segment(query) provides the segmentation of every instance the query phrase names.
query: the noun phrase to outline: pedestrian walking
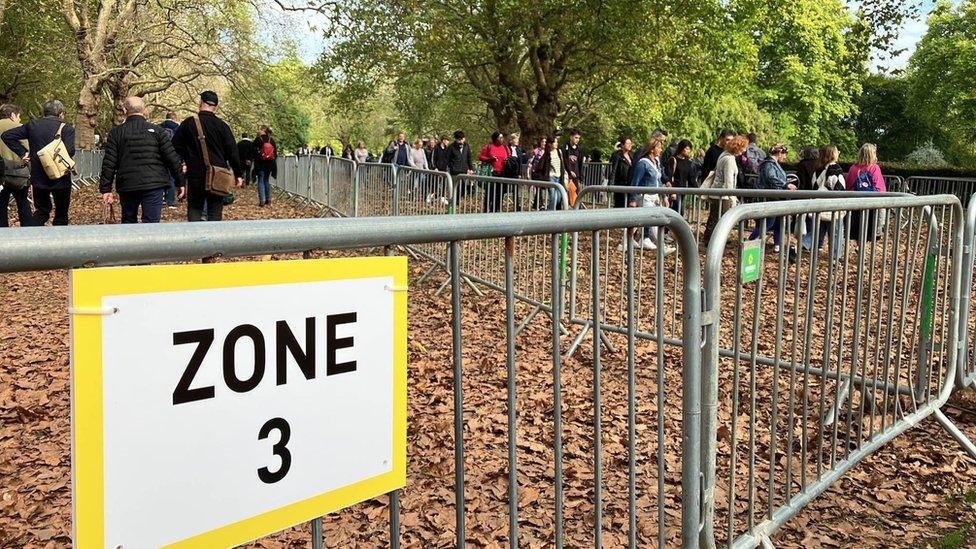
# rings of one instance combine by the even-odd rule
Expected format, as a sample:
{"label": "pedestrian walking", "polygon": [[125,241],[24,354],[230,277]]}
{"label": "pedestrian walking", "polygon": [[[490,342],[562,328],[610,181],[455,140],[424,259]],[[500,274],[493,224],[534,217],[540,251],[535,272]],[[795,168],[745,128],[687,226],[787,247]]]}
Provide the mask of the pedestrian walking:
{"label": "pedestrian walking", "polygon": [[277,147],[272,135],[272,131],[266,124],[258,127],[258,134],[253,144],[252,153],[255,159],[255,169],[257,180],[257,187],[259,202],[258,207],[270,206],[272,201],[272,192],[270,178],[277,178]]}
{"label": "pedestrian walking", "polygon": [[[639,158],[633,168],[630,185],[634,190],[642,188],[655,189],[662,187],[662,176],[661,155],[664,144],[663,138],[650,138],[642,149],[644,155]],[[638,228],[633,230],[634,248],[658,252],[658,227],[643,227],[643,237],[642,239]],[[631,193],[628,199],[630,207],[657,207],[662,205],[667,206],[667,200],[658,194]],[[664,254],[672,253],[675,249],[667,245],[663,249]],[[619,247],[623,249],[623,244]]]}
{"label": "pedestrian walking", "polygon": [[[179,123],[175,112],[171,111],[167,113],[165,120],[160,123],[160,127],[162,127],[167,138],[171,141],[179,127]],[[170,178],[168,181],[165,193],[165,200],[167,208],[172,209],[176,209],[177,205],[176,186],[176,179]]]}
{"label": "pedestrian walking", "polygon": [[[492,134],[490,142],[484,145],[480,152],[479,159],[483,164],[490,167],[492,177],[503,178],[505,165],[510,155],[509,149],[506,143],[504,133],[497,131]],[[504,191],[504,184],[496,182],[487,182],[484,187],[483,212],[496,212],[500,210]]]}
{"label": "pedestrian walking", "polygon": [[[28,195],[30,184],[29,158],[15,153],[0,141],[0,162],[2,162],[2,176],[0,176],[0,227],[9,227],[9,206],[10,198],[14,199],[19,220],[21,227],[33,225],[33,216]],[[21,116],[21,110],[16,104],[5,104],[0,107],[0,134],[20,126]],[[27,149],[30,144],[25,140],[21,140],[21,146]]]}
{"label": "pedestrian walking", "polygon": [[209,90],[201,93],[198,114],[188,118],[182,122],[173,139],[173,146],[185,163],[187,191],[187,217],[190,222],[202,221],[205,207],[207,221],[222,221],[223,195],[208,192],[206,186],[207,171],[212,167],[230,169],[236,178],[238,187],[243,185],[243,173],[233,134],[229,126],[215,114],[219,101],[217,93]]}
{"label": "pedestrian walking", "polygon": [[[786,158],[789,150],[783,143],[776,143],[770,151],[770,155],[760,166],[757,188],[767,190],[796,190],[796,185],[788,182],[786,174],[781,164]],[[782,218],[775,217],[757,221],[754,229],[748,239],[753,240],[772,231],[774,243],[774,252],[780,252],[782,232]],[[765,230],[761,229],[765,222]]]}
{"label": "pedestrian walking", "polygon": [[253,140],[249,138],[248,133],[241,133],[241,140],[237,142],[238,155],[242,164],[243,173],[245,184],[250,183],[254,169],[254,159],[255,161],[254,149],[255,149]]}
{"label": "pedestrian walking", "polygon": [[[75,130],[64,122],[66,109],[60,100],[49,100],[42,105],[42,117],[32,120],[27,124],[4,131],[0,139],[17,157],[24,157],[30,150],[30,180],[32,188],[35,212],[32,225],[44,226],[51,217],[52,209],[54,213],[52,224],[56,226],[68,225],[71,196],[71,171],[60,161],[60,169],[49,166],[57,176],[51,176],[42,164],[40,155],[49,145],[56,146],[60,143],[59,150],[72,159],[75,153]],[[23,139],[27,141],[26,148],[22,143]]]}
{"label": "pedestrian walking", "polygon": [[[544,181],[565,187],[569,181],[565,158],[558,145],[558,139],[554,136],[547,136],[546,141],[546,149],[541,158],[535,165],[533,169],[533,180]],[[550,187],[548,193],[548,199],[547,210],[557,210],[560,205],[560,194],[557,187]]]}
{"label": "pedestrian walking", "polygon": [[438,145],[433,149],[432,156],[431,169],[443,172],[448,172],[448,155],[450,147],[450,138],[447,134],[443,134]]}
{"label": "pedestrian walking", "polygon": [[400,166],[407,166],[409,162],[409,145],[406,143],[405,134],[401,131],[387,148],[383,155],[382,160],[383,163],[391,163]]}
{"label": "pedestrian walking", "polygon": [[[803,247],[808,250],[812,250],[816,238],[818,250],[825,242],[829,236],[830,244],[830,257],[834,260],[839,258],[842,253],[842,240],[844,233],[844,223],[847,212],[841,211],[814,214],[813,229],[807,232],[801,239]],[[814,178],[814,190],[827,191],[844,191],[846,186],[844,170],[838,163],[839,157],[839,149],[833,145],[828,145],[821,148],[816,174]]]}
{"label": "pedestrian walking", "polygon": [[360,140],[357,144],[357,147],[354,152],[354,157],[356,162],[360,164],[367,162],[371,156],[370,150],[369,152],[364,141]]}
{"label": "pedestrian walking", "polygon": [[[619,146],[611,156],[610,161],[610,174],[609,179],[612,186],[629,186],[631,179],[631,171],[633,163],[632,153],[633,147],[633,142],[631,138],[624,136],[619,141]],[[613,208],[621,208],[627,206],[627,195],[622,193],[613,193]]]}
{"label": "pedestrian walking", "polygon": [[[857,162],[849,168],[846,179],[846,188],[851,191],[864,192],[887,192],[886,185],[880,167],[877,162],[877,146],[866,142],[860,149]],[[850,239],[859,240],[863,234],[866,241],[876,240],[878,233],[884,226],[886,218],[885,210],[876,211],[872,210],[867,212],[853,211],[850,217]],[[862,219],[864,223],[862,228]]]}
{"label": "pedestrian walking", "polygon": [[716,170],[718,159],[726,152],[728,142],[736,137],[732,130],[725,129],[720,132],[718,137],[714,143],[709,147],[704,156],[699,180],[703,181],[707,178]]}
{"label": "pedestrian walking", "polygon": [[[681,139],[675,146],[675,153],[669,158],[671,178],[669,185],[673,188],[690,188],[696,186],[695,171],[691,158],[693,145],[688,139]],[[670,207],[680,215],[683,215],[683,208],[685,196],[681,195],[671,195]]]}
{"label": "pedestrian walking", "polygon": [[[466,140],[466,137],[463,131],[459,130],[454,132],[454,143],[448,148],[447,164],[447,168],[452,178],[461,175],[468,175],[473,174],[474,169],[470,147]],[[468,190],[462,182],[455,181],[455,188],[456,198],[460,199],[468,194]]]}
{"label": "pedestrian walking", "polygon": [[100,178],[99,188],[104,205],[114,204],[113,186],[118,193],[121,206],[121,223],[126,224],[138,223],[140,208],[142,223],[158,223],[161,219],[165,193],[171,177],[175,180],[179,198],[184,197],[185,191],[181,176],[181,161],[163,128],[146,120],[146,105],[141,97],[128,97],[123,101],[124,122],[111,130],[107,137]]}
{"label": "pedestrian walking", "polygon": [[[724,137],[724,130],[718,141],[723,143],[723,151],[715,163],[714,168],[705,179],[702,185],[703,188],[711,188],[729,190],[736,188],[738,175],[738,157],[747,149],[748,141],[745,136],[736,136]],[[734,204],[734,199],[722,198],[709,199],[709,215],[706,222],[704,238],[706,245],[710,238],[722,214]],[[707,168],[707,152],[705,168]]]}

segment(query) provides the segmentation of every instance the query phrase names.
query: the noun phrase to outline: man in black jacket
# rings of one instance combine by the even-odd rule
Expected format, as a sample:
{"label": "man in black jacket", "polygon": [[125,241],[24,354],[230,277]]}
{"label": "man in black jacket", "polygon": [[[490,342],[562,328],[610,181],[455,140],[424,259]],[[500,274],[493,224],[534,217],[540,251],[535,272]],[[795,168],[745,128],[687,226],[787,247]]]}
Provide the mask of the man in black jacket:
{"label": "man in black jacket", "polygon": [[[223,197],[206,192],[205,184],[206,170],[201,146],[194,118],[190,117],[182,122],[173,139],[173,146],[186,164],[187,196],[187,210],[188,222],[203,221],[203,208],[207,208],[207,221],[218,221],[222,219]],[[201,92],[198,115],[208,148],[211,166],[231,168],[237,179],[237,186],[243,186],[243,171],[232,131],[228,125],[214,114],[219,101],[217,94],[210,90]]]}
{"label": "man in black jacket", "polygon": [[[48,177],[35,153],[41,150],[54,140],[61,126],[61,139],[69,155],[73,157],[75,153],[75,132],[72,127],[64,124],[65,110],[63,104],[57,100],[48,100],[42,107],[43,117],[32,120],[28,124],[5,131],[0,138],[7,147],[18,156],[25,156],[30,149],[30,179],[32,187],[35,210],[33,226],[44,226],[50,218],[52,208],[54,212],[53,226],[67,225],[71,194],[71,175],[67,174],[61,178],[53,180]],[[28,142],[28,148],[23,147],[21,143],[25,138]]]}
{"label": "man in black jacket", "polygon": [[701,172],[699,176],[700,178],[699,184],[703,182],[716,168],[718,159],[723,153],[726,142],[736,135],[730,129],[725,129],[720,132],[717,140],[713,143],[707,151],[704,160]]}
{"label": "man in black jacket", "polygon": [[450,145],[449,135],[445,134],[441,136],[440,143],[435,147],[432,153],[432,158],[431,169],[444,172],[448,172],[448,156]]}
{"label": "man in black jacket", "polygon": [[241,140],[237,142],[238,155],[243,169],[245,184],[249,184],[252,179],[252,175],[254,158],[254,142],[250,139],[246,133],[242,133]]}
{"label": "man in black jacket", "polygon": [[171,176],[181,199],[186,192],[180,175],[181,162],[163,128],[149,122],[145,117],[145,103],[140,97],[127,97],[124,102],[123,107],[126,118],[124,123],[112,129],[108,134],[102,166],[99,189],[105,204],[110,205],[115,201],[112,193],[113,183],[119,195],[121,206],[121,223],[137,223],[138,215],[141,206],[143,223],[158,223],[161,218],[165,192]]}
{"label": "man in black jacket", "polygon": [[[447,154],[447,170],[453,178],[460,175],[473,173],[473,166],[470,147],[467,143],[464,132],[459,130],[454,133],[454,142],[449,148]],[[469,189],[464,184],[455,180],[454,183],[456,197],[459,198],[469,195]]]}

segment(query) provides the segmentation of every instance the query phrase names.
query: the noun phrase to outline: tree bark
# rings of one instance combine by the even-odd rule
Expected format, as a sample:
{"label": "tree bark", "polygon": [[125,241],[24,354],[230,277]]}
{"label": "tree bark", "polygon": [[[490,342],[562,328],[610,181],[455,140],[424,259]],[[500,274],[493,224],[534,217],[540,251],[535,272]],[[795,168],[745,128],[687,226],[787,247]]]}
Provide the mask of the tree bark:
{"label": "tree bark", "polygon": [[98,112],[98,107],[101,97],[101,82],[95,78],[86,78],[79,94],[75,126],[75,146],[79,149],[90,149],[94,147],[94,135]]}

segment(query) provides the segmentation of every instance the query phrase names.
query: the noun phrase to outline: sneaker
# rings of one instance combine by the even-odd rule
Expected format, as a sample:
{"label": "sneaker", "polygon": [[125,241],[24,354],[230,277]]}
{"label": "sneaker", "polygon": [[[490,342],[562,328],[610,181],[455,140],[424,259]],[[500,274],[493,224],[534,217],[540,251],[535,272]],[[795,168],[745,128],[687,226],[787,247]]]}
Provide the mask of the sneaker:
{"label": "sneaker", "polygon": [[673,253],[676,251],[676,247],[668,245],[665,245],[663,249],[663,253],[664,255],[668,255]]}
{"label": "sneaker", "polygon": [[170,205],[166,207],[169,209],[172,210],[178,209],[176,205]]}
{"label": "sneaker", "polygon": [[781,249],[782,248],[778,245],[774,245],[774,250],[773,248],[774,253],[779,253]]}
{"label": "sneaker", "polygon": [[425,199],[426,204],[430,204],[433,203],[435,197],[434,193],[431,193],[427,195],[426,200]]}
{"label": "sneaker", "polygon": [[[642,248],[642,243],[637,241],[638,240],[633,240],[633,249],[638,250]],[[618,251],[622,252],[626,251],[626,246],[623,242],[622,244],[618,245]]]}
{"label": "sneaker", "polygon": [[448,206],[450,203],[449,199],[446,197],[442,196],[441,198],[440,196],[440,203],[444,206]]}
{"label": "sneaker", "polygon": [[656,244],[648,237],[645,237],[640,243],[639,247],[646,250],[656,250],[657,248]]}

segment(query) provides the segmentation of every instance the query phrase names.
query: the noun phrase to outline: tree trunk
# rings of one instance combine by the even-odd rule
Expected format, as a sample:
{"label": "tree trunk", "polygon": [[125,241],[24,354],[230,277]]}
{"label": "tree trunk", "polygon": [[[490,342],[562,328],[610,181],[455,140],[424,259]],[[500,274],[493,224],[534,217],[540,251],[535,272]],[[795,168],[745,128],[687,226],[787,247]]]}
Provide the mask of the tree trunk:
{"label": "tree trunk", "polygon": [[98,106],[101,96],[101,85],[97,79],[89,78],[84,81],[77,104],[75,147],[79,149],[90,149],[94,147],[94,141],[95,127],[97,122]]}

